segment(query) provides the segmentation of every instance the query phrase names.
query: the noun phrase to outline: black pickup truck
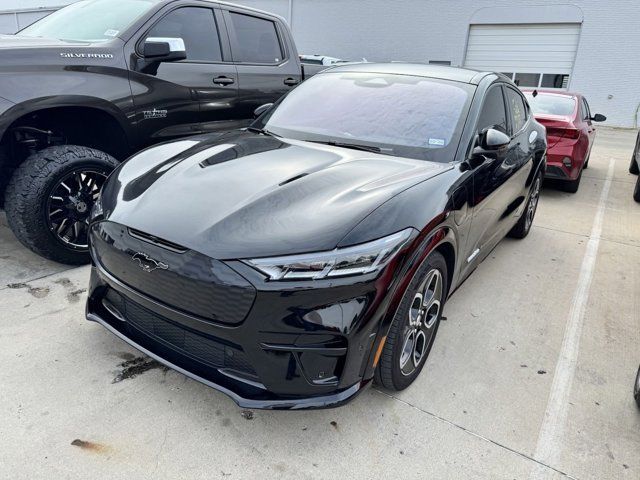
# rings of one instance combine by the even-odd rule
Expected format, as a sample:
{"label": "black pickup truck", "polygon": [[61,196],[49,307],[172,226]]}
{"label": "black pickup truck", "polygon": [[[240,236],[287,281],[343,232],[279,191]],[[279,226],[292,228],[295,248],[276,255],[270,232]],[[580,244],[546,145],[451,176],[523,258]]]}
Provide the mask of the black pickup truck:
{"label": "black pickup truck", "polygon": [[24,245],[47,258],[69,264],[88,262],[87,228],[89,212],[107,175],[119,162],[146,146],[175,138],[248,126],[256,107],[276,100],[304,79],[298,54],[286,22],[280,17],[236,5],[200,0],[83,0],[59,10],[12,36],[0,36],[0,205],[3,201],[9,226]]}

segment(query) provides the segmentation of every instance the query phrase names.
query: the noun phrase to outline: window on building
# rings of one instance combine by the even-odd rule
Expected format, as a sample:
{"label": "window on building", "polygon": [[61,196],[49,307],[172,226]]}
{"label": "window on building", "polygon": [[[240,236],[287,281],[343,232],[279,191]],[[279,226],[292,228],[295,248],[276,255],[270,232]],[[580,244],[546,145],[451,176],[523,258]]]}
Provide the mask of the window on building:
{"label": "window on building", "polygon": [[283,54],[274,22],[264,19],[242,14],[231,12],[230,15],[236,39],[235,48],[233,52],[235,61],[250,63],[262,63],[271,64],[280,62],[283,58]]}
{"label": "window on building", "polygon": [[163,18],[152,28],[147,37],[158,37],[183,38],[188,61],[221,61],[222,57],[219,37],[213,10],[208,8],[192,7],[186,7],[172,11]]}
{"label": "window on building", "polygon": [[512,134],[519,132],[525,125],[527,118],[527,112],[523,97],[515,90],[511,88],[506,88],[507,101],[510,107],[512,119]]}
{"label": "window on building", "polygon": [[487,93],[478,122],[478,134],[489,128],[495,128],[507,134],[507,117],[502,89],[500,86],[493,86]]}
{"label": "window on building", "polygon": [[534,73],[516,73],[515,75],[514,82],[517,86],[522,87],[538,87],[540,79],[540,74]]}
{"label": "window on building", "polygon": [[569,77],[569,75],[565,74],[543,74],[542,79],[540,86],[544,88],[567,88]]}

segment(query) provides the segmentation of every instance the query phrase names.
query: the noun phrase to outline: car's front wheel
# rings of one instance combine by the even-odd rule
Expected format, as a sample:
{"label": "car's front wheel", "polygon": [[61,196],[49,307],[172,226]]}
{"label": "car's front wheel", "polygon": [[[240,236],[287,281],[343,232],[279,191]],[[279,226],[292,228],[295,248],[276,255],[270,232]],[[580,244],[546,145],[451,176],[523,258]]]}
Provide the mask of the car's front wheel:
{"label": "car's front wheel", "polygon": [[433,252],[421,265],[405,292],[393,320],[376,371],[375,382],[389,390],[402,390],[408,387],[417,377],[423,368],[431,349],[437,333],[448,288],[447,265],[443,256],[438,252]]}
{"label": "car's front wheel", "polygon": [[57,146],[44,149],[27,158],[14,173],[5,191],[5,206],[9,225],[20,242],[36,253],[54,261],[69,264],[82,264],[89,262],[88,247],[88,232],[89,214],[103,184],[110,173],[118,164],[117,160],[105,153],[95,149],[78,146]]}

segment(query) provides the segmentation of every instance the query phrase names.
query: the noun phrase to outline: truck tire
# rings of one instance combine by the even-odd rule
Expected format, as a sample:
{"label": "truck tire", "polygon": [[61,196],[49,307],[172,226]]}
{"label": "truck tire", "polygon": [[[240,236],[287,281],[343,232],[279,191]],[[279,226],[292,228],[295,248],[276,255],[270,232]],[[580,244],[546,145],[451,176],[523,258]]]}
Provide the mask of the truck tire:
{"label": "truck tire", "polygon": [[106,178],[118,164],[117,160],[104,152],[87,147],[67,145],[46,148],[30,156],[17,168],[8,184],[5,194],[5,206],[8,224],[20,242],[39,255],[58,262],[73,265],[83,264],[89,262],[88,247],[88,223],[90,211]]}

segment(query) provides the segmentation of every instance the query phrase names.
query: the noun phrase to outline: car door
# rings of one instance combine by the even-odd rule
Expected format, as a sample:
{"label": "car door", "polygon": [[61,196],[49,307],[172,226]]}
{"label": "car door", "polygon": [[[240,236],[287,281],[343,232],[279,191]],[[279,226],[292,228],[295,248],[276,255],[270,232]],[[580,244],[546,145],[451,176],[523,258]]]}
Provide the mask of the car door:
{"label": "car door", "polygon": [[[524,143],[530,144],[526,133],[528,120],[524,99],[520,99],[520,103],[515,102],[519,98],[512,98],[510,92],[517,93],[509,87],[496,83],[487,90],[476,126],[476,133],[481,134],[489,128],[493,128],[508,134],[511,139],[508,145],[485,156],[484,161],[474,168],[472,201],[473,217],[468,239],[468,249],[467,268],[472,269],[488,254],[514,224],[516,212],[523,202],[523,194],[526,177],[532,166],[526,168],[527,148]],[[514,102],[513,106],[508,104]]]}
{"label": "car door", "polygon": [[164,11],[150,22],[149,26],[137,41],[136,52],[140,52],[146,38],[179,38],[184,41],[187,58],[181,61],[159,63],[154,69],[142,71],[136,70],[131,77],[133,96],[136,105],[138,126],[144,135],[157,140],[197,133],[204,131],[203,124],[207,122],[211,131],[213,122],[218,128],[228,128],[235,120],[235,111],[238,96],[237,71],[231,60],[226,32],[220,18],[216,18],[214,8],[193,5],[179,7]]}
{"label": "car door", "polygon": [[288,92],[301,81],[301,71],[296,52],[291,45],[291,41],[287,41],[287,34],[280,24],[269,17],[263,16],[256,12],[249,13],[243,10],[227,7],[224,11],[225,21],[229,34],[233,59],[237,67],[239,78],[239,95],[241,99],[238,115],[242,118],[253,118],[253,112],[257,107],[266,103],[272,103]]}

